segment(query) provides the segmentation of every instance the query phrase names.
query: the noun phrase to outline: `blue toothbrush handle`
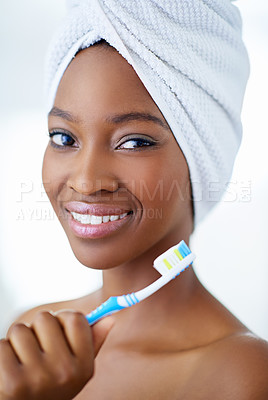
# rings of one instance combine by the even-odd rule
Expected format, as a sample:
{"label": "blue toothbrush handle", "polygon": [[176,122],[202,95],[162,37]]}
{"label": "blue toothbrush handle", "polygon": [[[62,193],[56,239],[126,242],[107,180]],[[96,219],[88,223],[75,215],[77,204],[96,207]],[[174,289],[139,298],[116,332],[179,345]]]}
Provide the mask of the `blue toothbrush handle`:
{"label": "blue toothbrush handle", "polygon": [[86,316],[86,318],[90,325],[94,324],[102,318],[106,316],[110,315],[126,307],[119,304],[117,298],[117,296],[112,296],[98,307]]}

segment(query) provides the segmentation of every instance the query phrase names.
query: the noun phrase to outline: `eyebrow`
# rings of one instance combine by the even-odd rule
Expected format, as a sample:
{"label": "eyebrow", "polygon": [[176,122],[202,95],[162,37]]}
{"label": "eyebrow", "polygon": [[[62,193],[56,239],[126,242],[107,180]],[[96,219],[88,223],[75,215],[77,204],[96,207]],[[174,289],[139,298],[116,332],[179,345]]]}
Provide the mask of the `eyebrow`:
{"label": "eyebrow", "polygon": [[66,120],[70,122],[77,122],[78,120],[71,115],[72,114],[67,111],[65,111],[57,107],[53,107],[48,114],[48,117],[52,116],[59,117]]}
{"label": "eyebrow", "polygon": [[[135,112],[129,112],[131,113],[119,114],[113,115],[106,118],[106,122],[114,124],[120,124],[133,121],[139,121],[152,122],[157,124],[165,129],[170,130],[169,126],[166,122],[155,116],[149,113]],[[72,114],[57,107],[53,107],[47,116],[54,116],[59,117],[73,123],[79,122],[79,119],[72,116]]]}
{"label": "eyebrow", "polygon": [[159,125],[164,128],[169,130],[169,127],[165,121],[163,121],[159,118],[149,113],[136,112],[132,112],[130,113],[114,115],[112,116],[107,118],[106,121],[112,123],[117,124],[126,123],[124,122],[138,121],[153,122]]}

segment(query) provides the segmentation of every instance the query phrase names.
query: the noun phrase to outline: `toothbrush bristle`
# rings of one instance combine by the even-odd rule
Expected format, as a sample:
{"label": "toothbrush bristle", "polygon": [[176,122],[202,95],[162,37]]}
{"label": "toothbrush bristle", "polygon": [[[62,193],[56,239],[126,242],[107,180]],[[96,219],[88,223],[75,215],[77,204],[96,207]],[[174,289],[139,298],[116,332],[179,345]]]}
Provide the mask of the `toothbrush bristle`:
{"label": "toothbrush bristle", "polygon": [[184,258],[191,253],[190,249],[189,248],[183,240],[179,245],[178,248],[179,253],[181,254],[183,258]]}
{"label": "toothbrush bristle", "polygon": [[169,270],[173,268],[173,267],[169,262],[167,259],[163,259],[163,261],[166,266]]}
{"label": "toothbrush bristle", "polygon": [[180,251],[176,248],[175,247],[174,252],[179,259],[180,260],[184,259],[183,258],[183,257]]}
{"label": "toothbrush bristle", "polygon": [[191,254],[191,252],[187,245],[186,245],[184,241],[181,241],[178,245],[174,246],[167,251],[162,255],[161,255],[156,259],[154,261],[154,268],[162,275],[176,267],[184,258]]}

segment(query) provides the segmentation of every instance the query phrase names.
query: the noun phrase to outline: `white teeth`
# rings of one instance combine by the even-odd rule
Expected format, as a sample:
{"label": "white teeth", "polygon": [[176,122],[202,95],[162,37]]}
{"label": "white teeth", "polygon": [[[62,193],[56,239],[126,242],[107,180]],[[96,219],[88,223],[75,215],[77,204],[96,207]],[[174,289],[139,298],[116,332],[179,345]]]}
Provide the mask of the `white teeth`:
{"label": "white teeth", "polygon": [[91,223],[91,216],[89,215],[81,215],[80,218],[81,218],[81,222],[84,224],[88,224]]}
{"label": "white teeth", "polygon": [[127,216],[127,213],[124,213],[120,215],[112,215],[100,216],[85,214],[80,214],[75,212],[71,212],[73,218],[83,224],[87,224],[96,225],[103,223],[106,223],[110,221],[115,221],[119,219],[121,219]]}
{"label": "white teeth", "polygon": [[98,216],[92,215],[91,218],[91,224],[94,225],[101,224],[102,222],[102,216]]}
{"label": "white teeth", "polygon": [[103,219],[103,223],[105,223],[109,222],[110,218],[110,216],[103,216],[102,219]]}
{"label": "white teeth", "polygon": [[119,219],[119,215],[114,215],[110,216],[110,221],[114,221]]}
{"label": "white teeth", "polygon": [[73,217],[77,220],[83,224],[90,224],[91,222],[91,215],[83,214],[77,214],[79,213],[72,212]]}

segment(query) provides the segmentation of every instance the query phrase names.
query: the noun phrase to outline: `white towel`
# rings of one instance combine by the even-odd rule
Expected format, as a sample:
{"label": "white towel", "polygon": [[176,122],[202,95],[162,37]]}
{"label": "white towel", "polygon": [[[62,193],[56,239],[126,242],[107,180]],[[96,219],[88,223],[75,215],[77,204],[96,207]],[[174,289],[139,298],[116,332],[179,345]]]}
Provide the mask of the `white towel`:
{"label": "white towel", "polygon": [[52,107],[58,85],[65,70],[78,51],[91,45],[103,38],[119,51],[124,58],[131,64],[159,108],[169,125],[188,163],[193,194],[194,220],[196,225],[220,199],[230,179],[236,154],[240,144],[242,132],[240,116],[245,87],[249,72],[249,64],[247,54],[241,36],[241,20],[239,11],[230,0],[68,0],[68,15],[53,39],[49,50],[46,67],[46,86],[48,98],[48,108]]}

